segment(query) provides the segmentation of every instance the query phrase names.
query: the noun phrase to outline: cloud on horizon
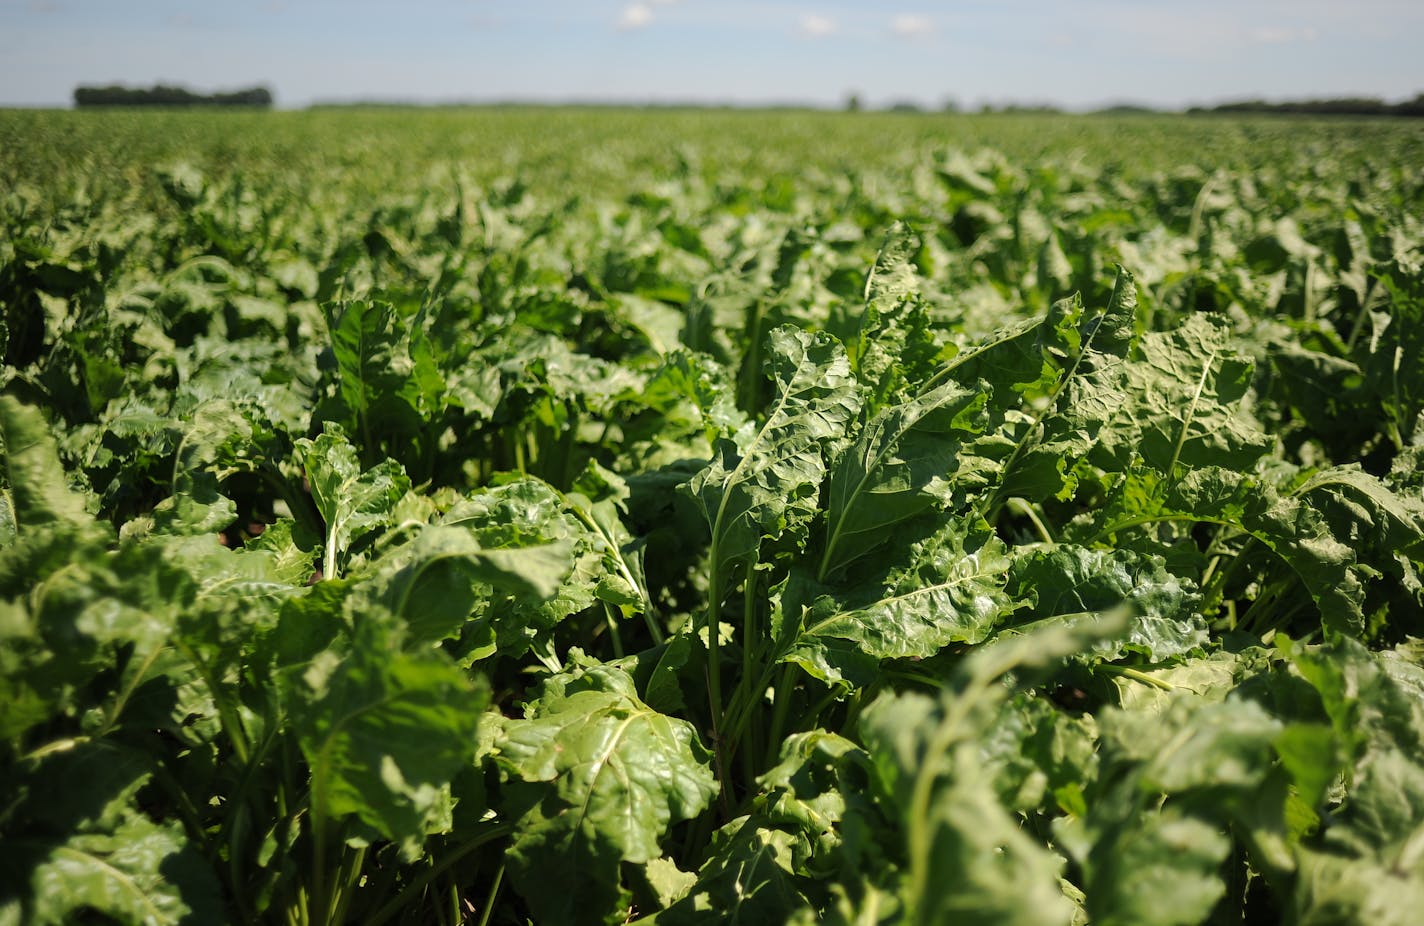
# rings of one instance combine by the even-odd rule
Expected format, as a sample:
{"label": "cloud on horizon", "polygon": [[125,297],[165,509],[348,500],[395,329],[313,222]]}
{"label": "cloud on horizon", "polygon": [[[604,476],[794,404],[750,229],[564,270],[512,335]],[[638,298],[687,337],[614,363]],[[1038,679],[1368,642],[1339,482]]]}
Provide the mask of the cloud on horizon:
{"label": "cloud on horizon", "polygon": [[810,38],[820,38],[828,36],[838,31],[836,21],[828,17],[817,14],[807,14],[801,17],[798,29],[800,35]]}
{"label": "cloud on horizon", "polygon": [[621,31],[627,31],[640,29],[652,24],[657,17],[655,8],[662,7],[669,7],[679,2],[679,0],[640,0],[624,6],[616,27]]}
{"label": "cloud on horizon", "polygon": [[918,14],[897,14],[890,20],[890,31],[897,37],[908,39],[928,37],[936,31],[936,25],[930,17]]}

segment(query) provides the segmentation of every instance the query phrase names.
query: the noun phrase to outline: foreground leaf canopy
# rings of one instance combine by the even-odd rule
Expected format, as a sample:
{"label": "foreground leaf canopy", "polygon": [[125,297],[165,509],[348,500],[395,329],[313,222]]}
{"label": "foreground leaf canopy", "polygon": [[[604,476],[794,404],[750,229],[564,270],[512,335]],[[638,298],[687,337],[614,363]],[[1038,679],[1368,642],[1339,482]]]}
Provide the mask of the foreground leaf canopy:
{"label": "foreground leaf canopy", "polygon": [[1414,923],[1424,897],[1424,221],[1424,146],[1407,121],[1342,123],[1224,117],[495,107],[254,112],[0,112],[0,873],[0,924],[61,923],[875,924]]}

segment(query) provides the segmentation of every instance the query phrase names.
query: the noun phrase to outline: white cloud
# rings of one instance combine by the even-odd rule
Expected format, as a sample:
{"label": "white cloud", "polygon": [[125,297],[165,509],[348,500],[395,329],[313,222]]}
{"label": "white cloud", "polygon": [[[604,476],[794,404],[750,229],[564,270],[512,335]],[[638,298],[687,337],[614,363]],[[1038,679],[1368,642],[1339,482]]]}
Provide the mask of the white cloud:
{"label": "white cloud", "polygon": [[918,38],[927,36],[935,32],[935,24],[929,17],[916,14],[900,14],[892,17],[890,27],[893,34],[902,38]]}
{"label": "white cloud", "polygon": [[623,30],[630,30],[642,28],[650,24],[654,17],[653,10],[647,3],[636,2],[625,7],[618,22],[618,29]]}
{"label": "white cloud", "polygon": [[625,31],[644,28],[654,21],[656,8],[673,6],[681,0],[639,0],[625,6],[618,22],[618,28]]}
{"label": "white cloud", "polygon": [[799,26],[799,31],[801,35],[812,38],[818,38],[828,36],[835,32],[837,28],[837,24],[834,20],[827,17],[815,14],[807,14],[802,17]]}
{"label": "white cloud", "polygon": [[1286,44],[1313,41],[1318,37],[1317,29],[1310,27],[1289,27],[1273,26],[1260,28],[1253,31],[1250,36],[1253,41],[1259,44]]}

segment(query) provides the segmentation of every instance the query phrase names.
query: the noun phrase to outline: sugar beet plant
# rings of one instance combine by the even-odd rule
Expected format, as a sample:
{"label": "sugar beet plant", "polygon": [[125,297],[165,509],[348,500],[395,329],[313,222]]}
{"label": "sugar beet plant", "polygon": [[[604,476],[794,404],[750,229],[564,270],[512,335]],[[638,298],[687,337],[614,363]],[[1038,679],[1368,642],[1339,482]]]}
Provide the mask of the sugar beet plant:
{"label": "sugar beet plant", "polygon": [[[1196,237],[1190,277],[1100,270],[1100,253],[1141,257],[1153,233],[1063,244],[1027,218],[1006,232],[989,218],[1058,188],[949,157],[914,202],[851,201],[859,232],[816,212],[730,224],[695,175],[599,219],[572,201],[540,213],[521,189],[493,189],[467,209],[390,213],[329,239],[271,206],[259,233],[243,191],[176,170],[163,188],[186,208],[146,244],[142,267],[181,262],[155,280],[101,245],[128,225],[74,233],[11,203],[9,211],[0,513],[0,923],[739,922],[1109,924],[1409,922],[1424,902],[1424,617],[1418,572],[1424,553],[1421,229],[1398,215],[1389,248],[1342,232],[1330,253],[1282,233],[1232,248],[1235,216],[1203,185],[1182,234]],[[1039,310],[1006,314],[953,303],[944,267],[961,258]],[[1274,272],[1279,303],[1247,313],[1237,297]]]}

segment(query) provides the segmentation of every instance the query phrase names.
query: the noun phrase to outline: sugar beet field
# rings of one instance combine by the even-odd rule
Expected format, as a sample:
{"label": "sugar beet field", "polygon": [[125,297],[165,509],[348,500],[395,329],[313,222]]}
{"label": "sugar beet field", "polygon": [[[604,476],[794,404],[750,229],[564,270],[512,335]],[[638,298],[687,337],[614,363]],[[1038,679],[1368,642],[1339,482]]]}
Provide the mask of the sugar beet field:
{"label": "sugar beet field", "polygon": [[1412,121],[520,109],[271,113],[1,112],[0,140],[0,924],[539,924],[1417,924],[1424,902],[1424,126]]}

